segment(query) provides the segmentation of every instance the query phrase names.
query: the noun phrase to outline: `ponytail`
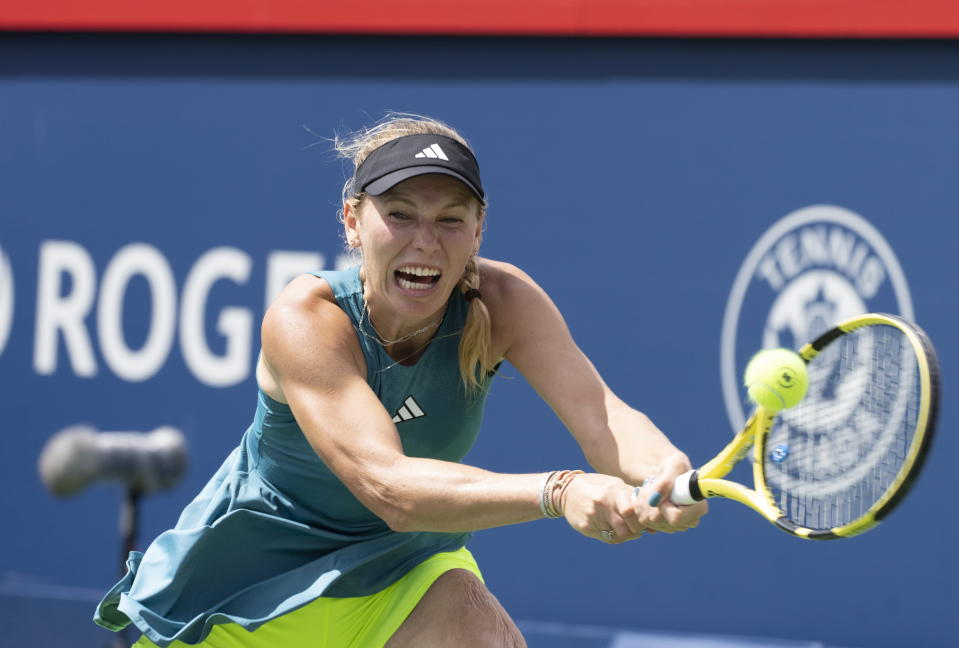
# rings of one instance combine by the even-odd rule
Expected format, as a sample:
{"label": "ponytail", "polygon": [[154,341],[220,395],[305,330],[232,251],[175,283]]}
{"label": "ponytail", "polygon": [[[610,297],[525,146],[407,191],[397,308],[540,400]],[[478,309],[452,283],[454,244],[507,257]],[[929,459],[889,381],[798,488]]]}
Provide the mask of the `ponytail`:
{"label": "ponytail", "polygon": [[481,276],[477,259],[475,255],[468,260],[463,277],[459,283],[459,288],[467,298],[468,308],[466,321],[461,337],[458,353],[461,378],[468,393],[473,394],[483,386],[479,377],[486,377],[494,368],[494,360],[491,356],[491,320],[489,312],[479,292]]}

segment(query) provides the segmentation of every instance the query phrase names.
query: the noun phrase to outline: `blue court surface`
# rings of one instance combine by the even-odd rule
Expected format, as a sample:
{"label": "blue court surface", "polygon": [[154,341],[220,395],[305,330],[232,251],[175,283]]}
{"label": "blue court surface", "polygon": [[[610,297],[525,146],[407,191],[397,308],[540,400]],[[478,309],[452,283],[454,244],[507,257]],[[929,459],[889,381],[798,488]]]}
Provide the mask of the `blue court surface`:
{"label": "blue court surface", "polygon": [[[103,592],[99,589],[49,584],[24,574],[6,573],[0,579],[0,648],[31,648],[47,646],[61,648],[119,648],[118,636],[95,625],[91,619],[93,609]],[[668,632],[547,622],[519,619],[518,623],[531,648],[839,648],[814,641],[801,641],[751,637]]]}

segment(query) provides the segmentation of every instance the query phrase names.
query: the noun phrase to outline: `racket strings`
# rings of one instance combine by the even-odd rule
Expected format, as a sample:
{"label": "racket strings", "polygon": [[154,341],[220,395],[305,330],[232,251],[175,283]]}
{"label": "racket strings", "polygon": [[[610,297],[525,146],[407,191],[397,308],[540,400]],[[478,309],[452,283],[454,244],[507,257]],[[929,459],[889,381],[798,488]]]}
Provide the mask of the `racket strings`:
{"label": "racket strings", "polygon": [[908,461],[918,420],[920,392],[918,364],[910,342],[899,329],[884,324],[860,328],[841,337],[822,351],[809,365],[810,389],[800,406],[782,413],[768,439],[763,465],[766,483],[779,507],[792,521],[804,527],[817,530],[843,526],[861,518],[898,483],[903,465]]}

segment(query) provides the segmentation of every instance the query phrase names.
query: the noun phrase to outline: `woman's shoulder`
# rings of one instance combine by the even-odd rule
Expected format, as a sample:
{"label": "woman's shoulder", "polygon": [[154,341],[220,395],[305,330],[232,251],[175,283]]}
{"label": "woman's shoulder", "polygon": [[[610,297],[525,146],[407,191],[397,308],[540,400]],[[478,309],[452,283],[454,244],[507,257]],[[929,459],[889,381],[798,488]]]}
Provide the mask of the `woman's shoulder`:
{"label": "woman's shoulder", "polygon": [[481,282],[481,290],[484,300],[491,300],[508,305],[514,305],[517,300],[521,301],[529,296],[531,291],[542,293],[542,289],[529,274],[514,264],[490,259],[482,258],[480,262]]}
{"label": "woman's shoulder", "polygon": [[494,351],[502,357],[506,357],[525,341],[539,339],[541,331],[550,328],[554,322],[562,322],[562,315],[548,295],[527,272],[511,263],[482,259],[480,263],[481,279],[480,290],[491,319]]}
{"label": "woman's shoulder", "polygon": [[515,264],[483,258],[480,262],[482,298],[490,313],[494,327],[511,326],[538,312],[539,305],[551,302],[547,294],[529,274]]}
{"label": "woman's shoulder", "polygon": [[[365,365],[349,317],[337,304],[332,286],[326,281],[313,275],[303,275],[291,281],[280,293],[268,309],[263,321],[262,332],[262,352],[258,369],[259,385],[274,399],[286,402],[280,388],[280,375],[288,375],[297,379],[313,375],[322,367],[337,367],[342,369],[354,363],[358,375],[365,375]],[[272,386],[272,392],[265,387]],[[273,380],[265,380],[269,375]]]}
{"label": "woman's shoulder", "polygon": [[285,339],[300,339],[305,336],[321,335],[327,338],[338,329],[347,340],[352,336],[352,325],[347,315],[337,303],[333,286],[323,278],[307,274],[295,278],[283,289],[268,309],[263,319],[263,331],[264,343],[277,335]]}
{"label": "woman's shoulder", "polygon": [[332,285],[323,278],[312,274],[304,274],[295,278],[283,288],[268,310],[292,314],[302,311],[307,312],[326,311],[328,306],[337,306]]}

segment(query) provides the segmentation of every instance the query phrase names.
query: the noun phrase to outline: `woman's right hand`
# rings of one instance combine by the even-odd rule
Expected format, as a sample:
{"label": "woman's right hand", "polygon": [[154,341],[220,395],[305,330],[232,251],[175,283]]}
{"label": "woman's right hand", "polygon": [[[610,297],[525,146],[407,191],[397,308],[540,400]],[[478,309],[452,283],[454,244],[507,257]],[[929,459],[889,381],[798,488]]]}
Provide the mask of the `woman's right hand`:
{"label": "woman's right hand", "polygon": [[565,517],[572,528],[586,536],[612,544],[617,544],[641,537],[646,529],[639,521],[637,514],[637,502],[634,496],[634,487],[627,485],[621,478],[595,473],[578,474],[567,486],[561,496],[561,506]]}

